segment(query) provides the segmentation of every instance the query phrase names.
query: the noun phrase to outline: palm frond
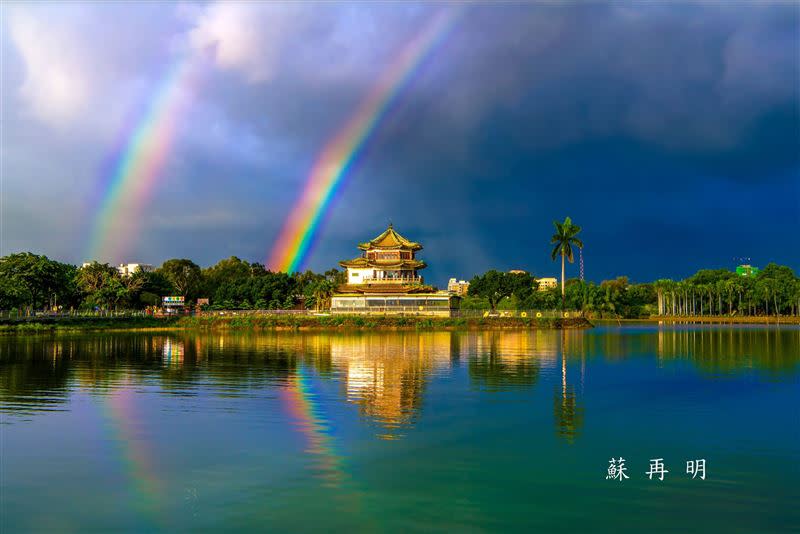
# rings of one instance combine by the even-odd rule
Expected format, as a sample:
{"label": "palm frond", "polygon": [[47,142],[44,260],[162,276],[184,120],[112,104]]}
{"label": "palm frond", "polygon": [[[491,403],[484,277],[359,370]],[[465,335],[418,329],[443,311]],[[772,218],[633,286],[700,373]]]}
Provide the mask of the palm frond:
{"label": "palm frond", "polygon": [[564,248],[564,254],[570,263],[574,263],[574,258],[572,248],[569,242],[570,241],[566,241],[563,248]]}

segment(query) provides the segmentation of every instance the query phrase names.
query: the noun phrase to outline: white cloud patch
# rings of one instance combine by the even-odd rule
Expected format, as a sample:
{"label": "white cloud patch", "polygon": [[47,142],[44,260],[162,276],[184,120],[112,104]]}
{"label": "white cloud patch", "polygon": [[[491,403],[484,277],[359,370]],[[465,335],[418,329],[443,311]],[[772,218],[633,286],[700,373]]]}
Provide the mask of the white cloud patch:
{"label": "white cloud patch", "polygon": [[61,124],[84,110],[90,97],[90,84],[86,56],[74,27],[52,25],[39,14],[19,11],[10,14],[10,36],[24,64],[25,71],[24,80],[19,90],[19,94],[37,117],[47,122]]}
{"label": "white cloud patch", "polygon": [[219,2],[211,4],[197,14],[194,29],[190,32],[189,41],[194,48],[204,53],[211,52],[217,65],[222,69],[235,70],[243,73],[248,81],[257,82],[268,80],[272,78],[278,65],[281,52],[288,37],[304,23],[306,8],[300,5],[261,3]]}
{"label": "white cloud patch", "polygon": [[310,83],[369,84],[403,47],[436,8],[422,8],[418,5],[380,5],[371,10],[358,5],[263,2],[240,2],[218,1],[204,6],[192,6],[179,9],[179,14],[193,26],[188,36],[189,45],[199,53],[211,55],[218,69],[240,72],[250,83],[271,81],[277,78],[289,78]]}
{"label": "white cloud patch", "polygon": [[152,86],[176,54],[176,47],[185,41],[186,25],[156,3],[140,5],[129,3],[87,4],[44,3],[18,3],[9,9],[6,24],[9,49],[16,53],[15,61],[4,65],[4,81],[20,80],[11,95],[21,103],[22,119],[33,118],[74,135],[76,127],[86,131],[112,131],[137,99]]}

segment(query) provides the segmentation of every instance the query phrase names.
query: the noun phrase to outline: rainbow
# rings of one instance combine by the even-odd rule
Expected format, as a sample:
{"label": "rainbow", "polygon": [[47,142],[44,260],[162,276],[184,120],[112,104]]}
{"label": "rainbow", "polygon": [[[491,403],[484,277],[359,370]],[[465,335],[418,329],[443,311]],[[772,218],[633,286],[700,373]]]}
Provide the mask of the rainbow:
{"label": "rainbow", "polygon": [[179,120],[188,101],[188,96],[197,79],[198,64],[187,56],[179,58],[168,69],[153,93],[139,119],[123,131],[119,148],[111,159],[111,173],[103,172],[99,208],[92,225],[88,256],[91,260],[100,258],[122,261],[132,245],[137,232],[142,210],[165,166]]}
{"label": "rainbow", "polygon": [[306,452],[317,458],[316,467],[321,474],[328,486],[339,487],[345,479],[345,474],[342,456],[335,451],[331,425],[325,420],[324,415],[317,403],[315,395],[311,392],[310,381],[300,366],[297,371],[288,381],[288,387],[283,390],[283,397],[288,411],[296,426],[306,438]]}
{"label": "rainbow", "polygon": [[125,474],[132,483],[132,502],[142,513],[143,519],[157,522],[159,504],[164,494],[163,485],[153,461],[153,455],[147,443],[136,432],[137,417],[135,410],[136,398],[129,382],[119,386],[118,392],[108,394],[101,401],[105,419],[109,425],[113,439],[119,450],[119,454],[125,467]]}
{"label": "rainbow", "polygon": [[397,96],[423,61],[449,32],[460,10],[457,5],[439,11],[413,40],[408,44],[361,102],[355,113],[324,147],[311,170],[300,198],[294,206],[272,249],[266,265],[273,271],[295,272],[302,266],[321,222],[343,180],[355,160]]}

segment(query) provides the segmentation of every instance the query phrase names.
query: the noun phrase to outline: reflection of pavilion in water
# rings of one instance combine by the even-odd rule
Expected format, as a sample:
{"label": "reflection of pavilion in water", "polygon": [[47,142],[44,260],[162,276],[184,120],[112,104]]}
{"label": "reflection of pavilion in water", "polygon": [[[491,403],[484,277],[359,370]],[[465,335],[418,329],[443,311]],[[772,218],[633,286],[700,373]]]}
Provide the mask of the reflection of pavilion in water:
{"label": "reflection of pavilion in water", "polygon": [[358,404],[363,415],[375,421],[387,431],[379,437],[386,439],[395,439],[399,429],[411,425],[421,406],[423,393],[427,377],[438,370],[449,367],[451,355],[451,342],[454,335],[449,332],[432,332],[434,333],[388,335],[384,333],[373,335],[334,336],[330,338],[332,365],[343,373],[347,401]]}

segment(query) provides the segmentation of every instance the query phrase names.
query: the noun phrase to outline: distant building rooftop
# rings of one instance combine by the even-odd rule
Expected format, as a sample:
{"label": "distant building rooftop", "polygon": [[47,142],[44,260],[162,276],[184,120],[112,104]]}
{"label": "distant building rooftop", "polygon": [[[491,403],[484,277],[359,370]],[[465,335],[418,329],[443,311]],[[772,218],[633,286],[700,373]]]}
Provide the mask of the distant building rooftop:
{"label": "distant building rooftop", "polygon": [[543,291],[554,288],[558,286],[558,279],[553,277],[546,277],[544,278],[537,278],[538,286],[538,291]]}
{"label": "distant building rooftop", "polygon": [[465,296],[467,295],[470,284],[468,281],[462,280],[458,280],[455,278],[451,278],[448,283],[447,290],[450,292],[459,296]]}
{"label": "distant building rooftop", "polygon": [[119,264],[117,268],[121,276],[126,277],[131,277],[137,270],[141,270],[143,272],[150,272],[154,270],[153,266],[149,264],[133,263],[126,264]]}

